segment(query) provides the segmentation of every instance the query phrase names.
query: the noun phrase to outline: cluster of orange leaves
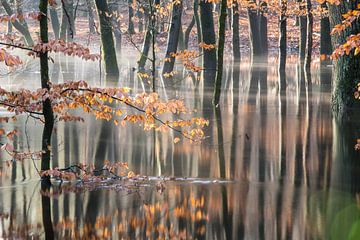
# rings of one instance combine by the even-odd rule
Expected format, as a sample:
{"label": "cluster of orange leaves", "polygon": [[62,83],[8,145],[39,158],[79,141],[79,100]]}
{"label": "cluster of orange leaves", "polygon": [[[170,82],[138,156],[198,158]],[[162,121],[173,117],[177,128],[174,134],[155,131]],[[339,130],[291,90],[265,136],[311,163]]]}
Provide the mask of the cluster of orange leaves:
{"label": "cluster of orange leaves", "polygon": [[339,34],[344,30],[349,27],[351,27],[352,23],[359,18],[360,14],[360,3],[359,5],[358,3],[357,8],[358,9],[350,10],[346,13],[342,15],[344,19],[341,24],[338,24],[334,26],[331,32],[331,34]]}
{"label": "cluster of orange leaves", "polygon": [[4,48],[0,48],[0,62],[4,62],[7,66],[12,67],[19,65],[23,64],[22,63],[21,59],[17,56],[14,56],[7,52]]}
{"label": "cluster of orange leaves", "polygon": [[66,42],[62,40],[52,40],[47,43],[40,43],[36,44],[33,48],[33,51],[28,53],[29,56],[37,57],[37,53],[53,52],[56,53],[60,52],[66,55],[71,56],[76,56],[81,58],[85,60],[93,60],[91,61],[99,60],[101,56],[98,54],[92,54],[89,49],[90,48],[85,47],[80,44],[73,42]]}
{"label": "cluster of orange leaves", "polygon": [[[183,64],[186,69],[195,72],[199,72],[204,69],[203,68],[199,66],[197,66],[194,62],[194,60],[201,56],[197,51],[191,50],[182,50],[184,51],[179,51],[175,53],[171,53],[171,56],[175,58],[175,57],[181,60]],[[201,43],[203,44],[202,46],[206,45],[208,47],[210,47],[210,45],[207,45],[205,43]]]}
{"label": "cluster of orange leaves", "polygon": [[[37,114],[41,116],[42,112],[42,101],[48,98],[51,100],[54,113],[58,115],[57,119],[64,121],[82,121],[83,119],[78,116],[74,116],[70,113],[71,109],[81,108],[83,112],[93,114],[96,118],[114,122],[117,126],[120,123],[124,127],[127,122],[140,124],[144,130],[154,129],[163,132],[167,131],[171,128],[192,141],[198,141],[202,139],[204,135],[202,128],[209,124],[205,119],[194,117],[190,119],[180,119],[173,121],[160,119],[160,115],[173,114],[179,115],[192,113],[185,106],[182,100],[176,99],[165,101],[160,99],[157,93],[143,93],[133,96],[129,94],[130,89],[126,88],[103,88],[91,87],[84,81],[78,81],[59,84],[53,84],[49,90],[45,89],[40,89],[33,91],[22,89],[16,92],[7,91],[4,89],[0,88],[0,105],[4,106],[7,110],[16,114],[20,114],[27,113],[31,115]],[[175,127],[181,127],[183,130],[175,129]]]}
{"label": "cluster of orange leaves", "polygon": [[343,44],[338,46],[333,52],[331,56],[332,59],[337,59],[345,54],[348,55],[349,55],[352,50],[355,49],[354,52],[354,54],[355,56],[359,54],[360,52],[360,34],[355,34],[357,35],[350,35],[347,39],[347,41]]}

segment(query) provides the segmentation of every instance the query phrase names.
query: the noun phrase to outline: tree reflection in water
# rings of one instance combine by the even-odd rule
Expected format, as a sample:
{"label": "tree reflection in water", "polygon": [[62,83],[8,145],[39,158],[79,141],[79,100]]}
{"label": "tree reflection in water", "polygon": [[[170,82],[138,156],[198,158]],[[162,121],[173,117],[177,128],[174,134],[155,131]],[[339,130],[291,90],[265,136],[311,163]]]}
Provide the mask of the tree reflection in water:
{"label": "tree reflection in water", "polygon": [[[294,64],[289,64],[287,71],[286,88],[277,89],[278,77],[276,67],[255,62],[247,64],[245,60],[242,64],[229,63],[223,100],[215,110],[209,101],[213,91],[204,90],[195,77],[174,88],[176,92],[172,96],[186,96],[185,101],[189,107],[195,106],[202,115],[211,121],[205,135],[212,136],[200,144],[189,144],[186,140],[173,144],[174,134],[157,134],[155,157],[152,132],[146,132],[135,126],[119,128],[110,123],[88,118],[85,124],[75,123],[59,124],[53,136],[52,165],[61,167],[77,163],[92,163],[101,167],[104,160],[130,163],[128,168],[141,175],[161,175],[172,177],[163,182],[159,178],[139,184],[136,191],[103,188],[90,191],[68,191],[67,183],[50,189],[44,185],[37,185],[36,173],[30,161],[19,162],[8,168],[2,166],[0,174],[0,236],[4,238],[25,238],[29,236],[52,239],[79,238],[137,239],[150,238],[224,239],[335,239],[350,233],[357,234],[357,222],[360,216],[356,195],[359,191],[359,153],[354,151],[354,145],[359,135],[359,118],[355,115],[349,120],[333,120],[330,107],[330,73],[322,66],[319,72],[314,71],[312,75],[306,74]],[[77,61],[54,66],[54,71],[63,71],[62,78],[91,78]],[[31,149],[37,149],[40,125],[28,123]],[[123,83],[142,89],[135,77],[131,82]],[[18,121],[19,132],[23,131],[24,119]],[[83,75],[76,76],[73,69],[83,69]],[[158,192],[159,181],[166,187]],[[27,148],[25,144],[19,144],[18,149]],[[53,78],[61,75],[53,72]],[[50,192],[50,196],[38,192]],[[62,82],[61,78],[52,82]]]}

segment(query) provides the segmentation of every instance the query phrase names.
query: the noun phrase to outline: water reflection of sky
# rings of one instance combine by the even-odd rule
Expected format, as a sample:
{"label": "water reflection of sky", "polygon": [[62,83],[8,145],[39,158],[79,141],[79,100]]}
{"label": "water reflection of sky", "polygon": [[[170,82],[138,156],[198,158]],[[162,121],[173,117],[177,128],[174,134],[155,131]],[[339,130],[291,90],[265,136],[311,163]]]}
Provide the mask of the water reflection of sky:
{"label": "water reflection of sky", "polygon": [[[18,162],[9,167],[3,164],[0,181],[0,233],[2,237],[12,236],[17,237],[31,236],[44,238],[51,228],[58,239],[94,236],[121,239],[165,238],[226,239],[344,239],[358,236],[360,215],[358,207],[359,175],[359,153],[354,151],[354,145],[359,135],[358,117],[340,121],[333,119],[330,107],[330,70],[314,67],[311,78],[300,71],[294,63],[287,68],[288,89],[284,92],[277,92],[277,67],[245,63],[239,69],[228,62],[224,70],[224,88],[221,105],[215,112],[208,103],[212,95],[211,91],[203,91],[202,86],[179,68],[177,79],[184,79],[169,92],[159,91],[162,96],[183,97],[188,106],[197,109],[197,113],[210,120],[210,125],[206,130],[207,139],[201,144],[191,144],[185,140],[173,144],[174,133],[156,134],[145,132],[137,126],[118,127],[111,123],[97,121],[89,116],[84,124],[76,123],[58,124],[54,132],[52,159],[52,165],[62,167],[78,163],[93,163],[101,165],[104,160],[128,162],[130,169],[141,175],[153,176],[186,177],[183,181],[165,180],[163,192],[158,189],[159,180],[153,180],[131,192],[106,189],[65,194],[66,189],[52,189],[51,193],[57,196],[50,199],[40,194],[41,189],[32,161]],[[55,63],[51,67],[51,81],[84,80],[103,85],[97,63],[86,63],[71,59],[55,57]],[[7,129],[16,128],[22,133],[18,136],[18,149],[40,149],[41,125],[30,120],[26,126],[24,117],[13,125],[6,125]],[[0,86],[13,89],[24,87],[36,88],[39,74],[34,63],[30,60],[26,66],[27,72],[18,71],[0,78]],[[144,87],[132,69],[133,63],[122,60],[120,84],[131,87],[135,93],[141,91]],[[51,215],[51,221],[44,221],[42,217]],[[8,159],[3,153],[0,158],[4,161]]]}

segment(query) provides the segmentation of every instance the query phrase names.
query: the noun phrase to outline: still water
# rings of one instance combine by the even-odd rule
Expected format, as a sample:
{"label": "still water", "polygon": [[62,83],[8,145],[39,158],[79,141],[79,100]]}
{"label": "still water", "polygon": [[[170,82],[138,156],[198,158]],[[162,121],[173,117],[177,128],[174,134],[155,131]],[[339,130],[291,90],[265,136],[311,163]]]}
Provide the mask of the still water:
{"label": "still water", "polygon": [[[2,163],[0,181],[0,237],[18,239],[25,238],[42,239],[46,237],[60,239],[90,238],[125,239],[360,239],[360,154],[353,149],[359,136],[360,122],[356,114],[349,119],[337,120],[331,115],[331,68],[313,66],[311,76],[305,76],[295,64],[289,64],[287,71],[287,90],[278,92],[276,65],[261,65],[244,60],[240,67],[230,62],[226,63],[222,100],[220,106],[214,111],[209,103],[211,95],[202,85],[178,68],[177,85],[167,92],[161,89],[164,83],[158,83],[159,92],[164,97],[183,97],[188,107],[197,109],[197,115],[210,119],[210,125],[206,130],[206,140],[200,144],[191,144],[186,140],[173,144],[176,134],[145,132],[138,126],[119,127],[87,116],[85,123],[58,123],[54,132],[52,147],[52,167],[62,167],[80,163],[93,163],[101,165],[104,160],[126,162],[135,173],[149,178],[136,182],[116,181],[88,191],[65,184],[53,188],[50,194],[44,194],[32,161],[17,162],[9,167]],[[58,83],[70,80],[86,80],[95,85],[105,85],[98,64],[57,57],[51,68],[51,80]],[[8,129],[16,129],[20,132],[15,146],[20,150],[40,150],[42,125],[24,117],[15,123],[2,126]],[[9,89],[28,87],[34,89],[39,87],[39,74],[35,60],[29,60],[22,70],[0,76],[0,85]],[[132,88],[134,93],[142,91],[144,84],[137,78],[134,63],[124,60],[121,64],[121,84]],[[2,152],[1,161],[10,159]],[[35,159],[35,165],[40,166],[40,162]]]}

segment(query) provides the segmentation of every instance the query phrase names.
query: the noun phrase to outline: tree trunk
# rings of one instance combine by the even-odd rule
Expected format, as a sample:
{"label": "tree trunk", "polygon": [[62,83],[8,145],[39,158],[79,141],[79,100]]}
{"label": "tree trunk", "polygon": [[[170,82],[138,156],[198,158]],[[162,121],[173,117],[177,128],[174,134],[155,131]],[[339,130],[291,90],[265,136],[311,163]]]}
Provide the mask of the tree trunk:
{"label": "tree trunk", "polygon": [[202,41],[202,35],[201,24],[199,14],[199,0],[194,0],[194,6],[193,4],[194,11],[194,15],[197,31],[197,38],[199,45]]}
{"label": "tree trunk", "polygon": [[50,16],[52,27],[54,33],[55,39],[59,39],[60,35],[60,25],[57,12],[55,8],[54,7],[50,7],[49,10]]}
{"label": "tree trunk", "polygon": [[306,46],[307,36],[307,17],[305,13],[306,7],[304,4],[306,0],[302,0],[298,1],[300,13],[301,15],[298,17],[299,21],[299,28],[300,32],[299,43],[299,57],[300,65],[303,66],[305,59]]}
{"label": "tree trunk", "polygon": [[113,13],[115,12],[117,14],[113,14],[112,13],[111,18],[113,29],[115,40],[115,45],[117,53],[121,53],[121,49],[122,37],[120,26],[120,19],[115,16],[120,16],[119,7],[117,4],[113,4],[109,6],[110,11]]}
{"label": "tree trunk", "polygon": [[145,37],[143,43],[140,59],[138,61],[138,69],[140,70],[144,70],[146,62],[148,59],[148,55],[150,50],[151,36],[152,38],[151,29],[151,22],[149,19]]}
{"label": "tree trunk", "polygon": [[215,84],[214,97],[213,102],[215,106],[218,105],[220,99],[221,87],[222,83],[223,63],[223,57],[225,41],[225,29],[227,13],[227,0],[222,0],[221,2],[221,6],[219,20],[218,42],[217,55],[217,60],[218,60],[217,64],[217,68]]}
{"label": "tree trunk", "polygon": [[138,29],[141,34],[144,30],[144,15],[142,11],[140,10],[139,9],[137,14],[139,19],[138,25]]}
{"label": "tree trunk", "polygon": [[[350,107],[355,103],[354,92],[356,85],[359,81],[360,77],[360,58],[354,55],[352,51],[349,55],[345,55],[334,61],[333,65],[334,67],[334,85],[332,97],[333,110],[337,113],[343,114],[349,106]],[[329,5],[329,16],[331,27],[341,23],[343,19],[342,14],[346,13],[350,10],[356,9],[359,2],[358,0],[354,0],[349,2],[343,1],[338,5]],[[332,44],[334,48],[340,44],[345,43],[348,36],[352,34],[358,34],[360,31],[360,25],[359,18],[353,22],[352,27],[348,27],[340,34],[335,34],[331,36]]]}
{"label": "tree trunk", "polygon": [[[201,22],[202,40],[205,44],[210,45],[216,45],[216,39],[214,30],[214,26],[212,8],[212,3],[205,0],[200,0],[200,16]],[[217,61],[216,60],[216,48],[211,48],[209,49],[203,49],[203,57],[204,79],[204,85],[207,87],[214,87]]]}
{"label": "tree trunk", "polygon": [[189,25],[185,31],[184,38],[184,48],[187,49],[188,49],[189,38],[190,36],[191,31],[195,24],[195,16],[193,15],[192,19]]}
{"label": "tree trunk", "polygon": [[90,33],[95,33],[95,26],[94,15],[92,5],[90,1],[91,0],[86,0],[86,5],[88,13],[88,19],[89,29]]}
{"label": "tree trunk", "polygon": [[[332,50],[331,41],[328,40],[331,39],[330,31],[331,33],[330,27],[330,23],[328,14],[324,15],[326,16],[322,16],[320,24],[320,55],[325,56],[327,57],[325,58],[321,57],[320,59],[322,63],[328,62],[329,61],[324,61],[330,54],[331,56]],[[327,4],[325,3],[324,2],[321,6],[323,9],[328,10]]]}
{"label": "tree trunk", "polygon": [[280,0],[280,12],[281,10],[279,21],[279,32],[280,30],[279,38],[279,66],[278,70],[279,78],[279,87],[281,91],[282,91],[286,89],[286,73],[285,73],[287,49],[287,35],[286,37],[287,31],[286,33],[287,29],[286,23],[287,24],[286,18],[287,4],[287,0]]}
{"label": "tree trunk", "polygon": [[[50,169],[50,157],[51,159],[50,152],[51,138],[54,122],[54,117],[50,99],[46,98],[43,102],[43,113],[45,122],[42,137],[42,152],[43,150],[41,165],[41,170],[46,170]],[[48,8],[48,0],[40,0],[39,9],[42,14],[40,17],[40,39],[42,43],[48,43],[48,18],[47,14]],[[41,52],[40,55],[40,61],[41,83],[41,87],[44,89],[50,89],[49,81],[48,52]],[[47,182],[50,180],[48,176],[42,178]]]}
{"label": "tree trunk", "polygon": [[[23,11],[22,9],[24,4],[23,0],[15,0],[16,11],[18,15],[22,16],[23,15]],[[19,19],[19,21],[24,27],[28,28],[28,26],[25,20],[26,19]]]}
{"label": "tree trunk", "polygon": [[72,41],[75,35],[74,13],[73,1],[74,0],[63,0],[62,3],[62,17],[60,33],[60,39],[66,40],[68,41]]}
{"label": "tree trunk", "polygon": [[[18,20],[16,20],[12,22],[12,25],[24,36],[26,44],[29,46],[33,46],[34,44],[33,40],[29,31],[27,27],[23,26]],[[9,4],[7,0],[1,0],[1,2],[6,12],[9,16],[13,15],[14,13]]]}
{"label": "tree trunk", "polygon": [[102,44],[102,50],[103,58],[105,66],[105,73],[110,76],[114,77],[114,79],[118,78],[119,72],[117,61],[116,53],[114,45],[113,35],[111,21],[109,17],[109,11],[107,3],[107,0],[95,0],[96,5],[100,23],[101,40]]}
{"label": "tree trunk", "polygon": [[241,57],[240,46],[240,41],[239,22],[239,6],[237,0],[235,0],[233,1],[232,10],[232,41],[233,57],[235,62],[240,62]]}
{"label": "tree trunk", "polygon": [[307,6],[306,5],[307,11],[307,35],[306,46],[305,65],[305,71],[310,74],[311,60],[312,56],[313,40],[313,18],[312,9],[311,0],[306,0]]}
{"label": "tree trunk", "polygon": [[132,4],[133,6],[133,0],[128,0],[128,32],[129,34],[133,34],[135,33],[134,26],[133,18],[134,16],[134,10]]}
{"label": "tree trunk", "polygon": [[261,53],[262,61],[263,61],[267,62],[268,54],[268,36],[267,21],[267,17],[268,9],[267,2],[262,0],[262,1],[259,2],[259,9],[258,13],[259,17],[259,31],[260,41]]}
{"label": "tree trunk", "polygon": [[[151,42],[152,39],[156,37],[152,35],[153,31],[152,31],[155,27],[154,21],[156,20],[150,14],[147,18],[147,28],[143,44],[140,58],[138,61],[138,69],[140,70],[144,70],[146,62],[148,59],[148,55],[150,50]],[[154,0],[154,2],[155,3],[151,4],[151,8],[155,5],[159,4],[159,0]],[[149,0],[150,3],[151,0]],[[154,23],[154,26],[151,25],[153,25]]]}
{"label": "tree trunk", "polygon": [[[259,17],[256,10],[252,8],[248,8],[247,10],[248,14],[249,24],[250,44],[251,52],[252,52],[252,56],[256,58],[261,56],[262,55],[261,46],[260,36],[259,29]],[[251,1],[254,3],[256,2]]]}
{"label": "tree trunk", "polygon": [[162,73],[165,78],[168,78],[164,75],[170,74],[173,70],[175,61],[175,57],[172,54],[177,52],[178,43],[179,41],[180,31],[182,31],[181,26],[182,7],[183,8],[182,2],[181,0],[179,4],[175,1],[173,1],[172,17],[171,22],[170,30],[168,36],[168,41],[167,46],[166,57],[165,55],[166,60],[164,63],[163,69]]}

